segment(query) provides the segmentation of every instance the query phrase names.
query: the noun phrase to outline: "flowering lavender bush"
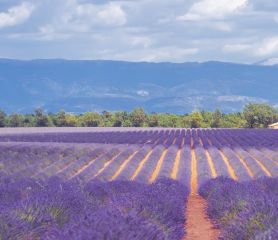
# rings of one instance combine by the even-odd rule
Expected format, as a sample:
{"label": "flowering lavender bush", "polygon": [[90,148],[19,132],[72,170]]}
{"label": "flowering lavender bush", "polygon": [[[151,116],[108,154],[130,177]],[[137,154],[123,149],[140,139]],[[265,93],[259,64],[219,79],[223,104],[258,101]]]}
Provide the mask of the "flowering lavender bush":
{"label": "flowering lavender bush", "polygon": [[150,185],[141,184],[129,181],[102,182],[92,181],[84,186],[74,181],[63,182],[60,178],[54,177],[44,180],[37,180],[26,178],[18,178],[6,176],[0,176],[0,239],[99,239],[181,239],[184,235],[185,213],[185,203],[188,192],[184,186],[173,180],[167,179],[161,179]]}
{"label": "flowering lavender bush", "polygon": [[[181,239],[184,235],[186,198],[193,178],[198,184],[198,188],[202,185],[200,192],[209,202],[208,214],[223,231],[223,239],[277,239],[278,193],[277,179],[260,179],[253,182],[243,182],[250,179],[265,176],[278,177],[278,132],[274,130],[242,130],[166,129],[146,130],[139,129],[119,130],[104,129],[84,132],[52,132],[12,134],[0,134],[0,240],[35,239],[116,239]],[[190,172],[195,155],[197,164],[196,176]],[[217,176],[225,176],[208,182],[213,175],[213,167]],[[232,181],[228,176],[238,179],[240,183]],[[163,177],[176,179],[178,182]],[[155,181],[149,185],[145,184]]]}
{"label": "flowering lavender bush", "polygon": [[200,188],[200,193],[208,202],[208,214],[222,230],[223,239],[234,240],[261,239],[278,239],[278,178],[262,178],[253,181],[240,183],[224,177],[220,177],[209,181]]}

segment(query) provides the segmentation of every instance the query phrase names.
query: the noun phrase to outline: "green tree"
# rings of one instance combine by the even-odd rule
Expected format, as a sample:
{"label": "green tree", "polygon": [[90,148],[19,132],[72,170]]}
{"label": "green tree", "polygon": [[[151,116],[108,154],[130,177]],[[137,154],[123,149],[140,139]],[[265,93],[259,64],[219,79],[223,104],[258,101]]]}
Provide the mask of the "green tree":
{"label": "green tree", "polygon": [[102,121],[104,125],[104,126],[109,127],[113,126],[115,120],[114,119],[115,115],[114,115],[111,113],[107,111],[103,111],[101,117],[102,117]]}
{"label": "green tree", "polygon": [[159,125],[159,121],[158,116],[156,113],[152,113],[152,114],[148,116],[148,126],[151,127],[157,127]]}
{"label": "green tree", "polygon": [[22,123],[23,121],[23,127],[34,127],[35,125],[35,118],[34,114],[25,114],[23,117]]}
{"label": "green tree", "polygon": [[222,127],[227,128],[243,128],[247,125],[242,113],[230,113],[228,114],[224,114],[222,118],[221,128]]}
{"label": "green tree", "polygon": [[54,117],[53,119],[54,125],[58,127],[62,127],[67,126],[67,119],[66,112],[64,110],[60,110]]}
{"label": "green tree", "polygon": [[243,112],[224,114],[218,108],[213,112],[206,111],[196,112],[189,114],[181,115],[165,113],[158,114],[154,113],[147,115],[142,108],[134,109],[131,113],[125,112],[120,112],[110,113],[105,111],[101,115],[93,112],[89,112],[79,115],[69,114],[62,110],[55,114],[49,113],[46,115],[42,109],[36,109],[34,114],[20,114],[14,113],[10,115],[6,115],[3,111],[0,111],[0,127],[8,126],[15,127],[49,126],[69,126],[73,127],[78,126],[101,127],[105,126],[124,127],[143,127],[147,126],[154,127],[160,126],[161,127],[205,128],[212,127],[238,128],[247,127],[265,127],[274,122],[278,121],[278,114],[276,109],[267,104],[257,104],[252,103],[246,105]]}
{"label": "green tree", "polygon": [[190,118],[190,122],[191,128],[200,128],[202,123],[202,116],[200,112],[193,112],[192,114],[191,112]]}
{"label": "green tree", "polygon": [[158,126],[163,127],[169,127],[171,123],[170,124],[169,114],[167,113],[160,113],[162,114],[158,114]]}
{"label": "green tree", "polygon": [[199,112],[201,113],[201,126],[199,127],[206,128],[210,128],[212,124],[213,120],[213,114],[212,112],[204,111]]}
{"label": "green tree", "polygon": [[3,127],[5,127],[6,121],[6,113],[5,112],[0,110],[0,125],[1,129]]}
{"label": "green tree", "polygon": [[132,127],[132,121],[131,123],[130,119],[127,119],[123,122],[122,127]]}
{"label": "green tree", "polygon": [[66,126],[69,127],[76,127],[78,123],[78,119],[75,115],[71,114],[66,114]]}
{"label": "green tree", "polygon": [[219,128],[221,127],[222,119],[222,114],[220,110],[218,109],[217,108],[213,114],[213,118],[212,122],[211,127],[215,128]]}
{"label": "green tree", "polygon": [[178,127],[178,119],[177,115],[171,114],[169,116],[169,123],[170,123],[169,127],[173,127],[174,128]]}
{"label": "green tree", "polygon": [[116,112],[114,115],[113,126],[114,127],[122,127],[124,122],[127,118],[127,116],[125,112]]}
{"label": "green tree", "polygon": [[278,120],[278,114],[276,109],[268,104],[262,103],[249,103],[244,107],[243,114],[245,119],[247,123],[247,127],[252,128],[256,128],[265,127],[265,128],[270,124]]}
{"label": "green tree", "polygon": [[101,121],[101,117],[98,113],[92,112],[89,112],[85,113],[82,117],[82,125],[88,127],[98,127],[100,125]]}
{"label": "green tree", "polygon": [[182,116],[181,115],[180,126],[180,127],[185,128],[190,128],[191,126],[191,122],[190,115],[186,114]]}
{"label": "green tree", "polygon": [[145,121],[146,121],[146,114],[142,108],[137,108],[133,110],[130,116],[131,118],[132,126],[135,127],[141,127],[143,126]]}
{"label": "green tree", "polygon": [[44,114],[44,113],[43,109],[39,108],[35,110],[35,121],[36,127],[44,127],[48,126],[49,122],[48,120],[48,116]]}
{"label": "green tree", "polygon": [[22,126],[22,116],[20,114],[14,113],[10,115],[8,119],[9,125],[11,127],[18,127]]}

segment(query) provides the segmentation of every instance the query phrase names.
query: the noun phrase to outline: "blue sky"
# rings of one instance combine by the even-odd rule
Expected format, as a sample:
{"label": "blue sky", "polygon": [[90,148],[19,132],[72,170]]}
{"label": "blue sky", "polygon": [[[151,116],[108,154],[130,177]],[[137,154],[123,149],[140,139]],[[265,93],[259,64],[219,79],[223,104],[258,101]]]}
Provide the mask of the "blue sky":
{"label": "blue sky", "polygon": [[105,59],[135,61],[152,61],[156,62],[167,61],[176,62],[216,60],[233,62],[252,63],[265,59],[278,57],[278,0],[272,0],[125,0],[119,1],[87,0],[0,0],[0,58],[32,59],[37,58],[95,59]]}

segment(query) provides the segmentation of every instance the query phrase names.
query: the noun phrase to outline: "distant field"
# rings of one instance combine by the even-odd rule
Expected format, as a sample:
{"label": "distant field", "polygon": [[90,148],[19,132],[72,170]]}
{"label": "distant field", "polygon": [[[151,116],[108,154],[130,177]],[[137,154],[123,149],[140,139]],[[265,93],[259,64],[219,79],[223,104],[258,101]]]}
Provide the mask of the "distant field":
{"label": "distant field", "polygon": [[57,176],[65,180],[78,180],[84,183],[94,179],[105,181],[120,180],[132,180],[144,183],[151,183],[163,177],[174,179],[185,185],[194,193],[205,181],[218,176],[226,176],[239,181],[244,181],[264,176],[273,177],[278,176],[278,130],[208,129],[178,129],[102,128],[50,128],[40,129],[33,128],[29,129],[0,129],[0,146],[1,150],[0,159],[1,163],[0,168],[4,174],[18,176],[30,176],[43,179],[52,176]]}

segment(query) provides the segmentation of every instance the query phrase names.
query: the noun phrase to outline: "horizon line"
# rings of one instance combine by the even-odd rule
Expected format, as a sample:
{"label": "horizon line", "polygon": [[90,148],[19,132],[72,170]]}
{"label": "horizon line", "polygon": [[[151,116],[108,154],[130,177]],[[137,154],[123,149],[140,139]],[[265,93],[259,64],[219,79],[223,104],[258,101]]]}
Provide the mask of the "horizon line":
{"label": "horizon line", "polygon": [[187,61],[181,62],[163,61],[159,61],[133,60],[110,59],[81,59],[61,58],[32,58],[28,59],[26,58],[22,59],[18,58],[10,58],[0,57],[0,61],[19,61],[23,62],[42,61],[70,61],[91,62],[113,62],[134,63],[139,63],[160,64],[189,64],[196,64],[217,63],[231,64],[238,65],[251,65],[249,66],[255,65],[260,66],[264,66],[268,67],[269,66],[274,66],[272,65],[259,65],[259,63],[263,62],[268,59],[265,59],[265,60],[253,63],[235,62],[229,61],[213,60],[215,59],[204,61]]}

